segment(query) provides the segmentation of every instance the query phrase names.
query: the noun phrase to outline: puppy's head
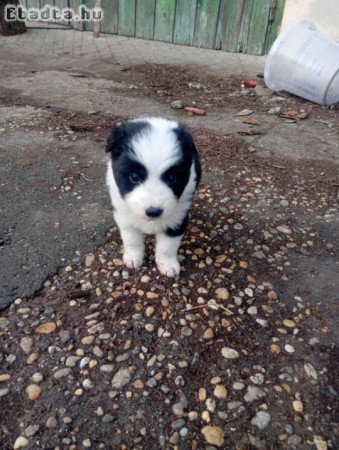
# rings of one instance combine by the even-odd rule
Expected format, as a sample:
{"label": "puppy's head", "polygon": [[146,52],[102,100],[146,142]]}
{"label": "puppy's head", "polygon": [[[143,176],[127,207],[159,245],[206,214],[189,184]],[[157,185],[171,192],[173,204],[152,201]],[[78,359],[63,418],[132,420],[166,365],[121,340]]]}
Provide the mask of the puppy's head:
{"label": "puppy's head", "polygon": [[114,178],[121,197],[126,201],[130,208],[137,216],[153,220],[166,219],[173,214],[179,201],[191,198],[200,179],[201,171],[197,152],[191,136],[186,129],[176,122],[158,118],[134,120],[117,126],[112,132],[107,141],[106,151],[111,153]]}

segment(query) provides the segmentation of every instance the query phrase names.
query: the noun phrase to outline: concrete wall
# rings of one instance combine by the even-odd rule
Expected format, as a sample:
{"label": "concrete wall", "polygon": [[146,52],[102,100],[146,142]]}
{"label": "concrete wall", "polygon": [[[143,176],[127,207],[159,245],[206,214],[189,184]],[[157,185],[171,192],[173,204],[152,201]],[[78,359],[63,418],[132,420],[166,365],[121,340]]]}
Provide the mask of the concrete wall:
{"label": "concrete wall", "polygon": [[339,0],[286,0],[286,3],[281,28],[282,29],[291,21],[301,19],[307,19],[313,21],[316,25],[318,30],[330,38],[338,42],[339,42]]}

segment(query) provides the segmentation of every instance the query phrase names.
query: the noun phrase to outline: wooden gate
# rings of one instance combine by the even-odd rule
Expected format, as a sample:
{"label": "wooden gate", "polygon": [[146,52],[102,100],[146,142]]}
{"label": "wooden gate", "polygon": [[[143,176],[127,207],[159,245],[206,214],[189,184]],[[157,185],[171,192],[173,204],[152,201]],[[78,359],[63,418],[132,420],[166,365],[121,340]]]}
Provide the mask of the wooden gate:
{"label": "wooden gate", "polygon": [[[178,44],[235,52],[240,52],[261,55],[268,51],[276,37],[281,21],[286,0],[101,0],[101,6],[104,12],[104,18],[101,25],[102,32],[147,39],[151,39]],[[87,6],[92,7],[96,4],[96,0],[85,0]],[[92,29],[92,25],[88,22],[84,29]],[[75,0],[79,2],[84,0]]]}
{"label": "wooden gate", "polygon": [[[101,32],[161,41],[233,52],[238,52],[261,55],[267,52],[271,46],[277,34],[281,21],[286,0],[21,0],[29,6],[33,4],[59,4],[71,6],[75,8],[80,5],[85,5],[90,8],[100,5],[104,12],[104,18],[101,23]],[[93,30],[93,23],[85,22],[80,29]],[[75,25],[79,29],[79,24]]]}

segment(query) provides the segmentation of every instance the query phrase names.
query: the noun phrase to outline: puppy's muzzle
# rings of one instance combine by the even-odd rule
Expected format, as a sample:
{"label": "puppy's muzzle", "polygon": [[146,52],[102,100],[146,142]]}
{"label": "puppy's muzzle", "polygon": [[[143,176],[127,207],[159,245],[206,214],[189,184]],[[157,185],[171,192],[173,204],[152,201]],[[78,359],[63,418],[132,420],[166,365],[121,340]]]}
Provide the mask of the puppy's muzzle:
{"label": "puppy's muzzle", "polygon": [[150,207],[146,209],[145,213],[147,217],[152,218],[157,218],[161,216],[163,212],[163,209],[155,207]]}

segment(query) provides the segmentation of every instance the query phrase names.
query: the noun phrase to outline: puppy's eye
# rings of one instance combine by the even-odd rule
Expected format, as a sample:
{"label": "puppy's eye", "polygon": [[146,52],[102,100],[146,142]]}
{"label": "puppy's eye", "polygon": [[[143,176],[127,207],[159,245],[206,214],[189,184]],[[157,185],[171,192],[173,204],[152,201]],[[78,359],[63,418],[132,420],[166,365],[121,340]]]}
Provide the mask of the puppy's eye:
{"label": "puppy's eye", "polygon": [[175,184],[177,182],[177,178],[176,175],[172,174],[171,173],[168,177],[168,182],[171,184]]}
{"label": "puppy's eye", "polygon": [[133,184],[137,184],[140,183],[141,179],[139,175],[136,173],[132,173],[129,175],[129,179]]}

